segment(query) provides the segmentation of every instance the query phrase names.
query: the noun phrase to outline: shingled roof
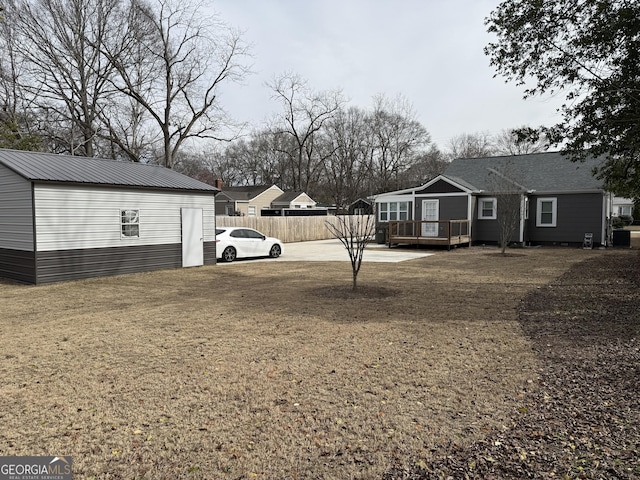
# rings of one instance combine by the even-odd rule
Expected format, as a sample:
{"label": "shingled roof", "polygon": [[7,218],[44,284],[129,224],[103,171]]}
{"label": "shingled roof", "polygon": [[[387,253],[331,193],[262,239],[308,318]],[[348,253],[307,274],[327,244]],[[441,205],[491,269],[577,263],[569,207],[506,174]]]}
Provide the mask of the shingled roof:
{"label": "shingled roof", "polygon": [[169,169],[160,166],[122,161],[61,155],[45,153],[0,149],[0,164],[28,180],[34,182],[96,185],[97,186],[121,186],[154,189],[160,189],[183,190],[196,192],[217,193],[219,189]]}
{"label": "shingled roof", "polygon": [[590,158],[583,162],[573,162],[567,157],[558,152],[548,152],[535,154],[508,156],[457,159],[452,161],[444,172],[444,176],[470,187],[474,190],[490,191],[491,187],[488,183],[490,170],[498,171],[529,190],[534,190],[538,192],[573,192],[603,189],[602,181],[593,176],[593,169],[603,163],[601,159]]}
{"label": "shingled roof", "polygon": [[276,185],[252,185],[250,186],[235,186],[225,187],[223,190],[226,195],[230,198],[237,201],[248,201],[253,199]]}

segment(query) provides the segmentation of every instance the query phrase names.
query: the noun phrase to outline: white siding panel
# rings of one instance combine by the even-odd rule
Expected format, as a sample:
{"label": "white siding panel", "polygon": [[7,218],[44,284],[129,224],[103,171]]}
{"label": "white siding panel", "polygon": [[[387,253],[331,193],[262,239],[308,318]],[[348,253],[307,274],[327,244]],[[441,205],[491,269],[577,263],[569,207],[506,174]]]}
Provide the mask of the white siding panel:
{"label": "white siding panel", "polygon": [[0,165],[0,248],[28,251],[33,251],[33,231],[31,185],[29,181]]}
{"label": "white siding panel", "polygon": [[[166,192],[113,188],[103,188],[56,185],[36,185],[34,194],[36,209],[37,243],[38,251],[115,247],[136,245],[181,244],[181,208],[202,208],[204,221],[204,241],[215,241],[215,216],[213,195],[175,192]],[[130,209],[139,210],[140,220],[140,238],[121,238],[120,213],[122,209]]]}

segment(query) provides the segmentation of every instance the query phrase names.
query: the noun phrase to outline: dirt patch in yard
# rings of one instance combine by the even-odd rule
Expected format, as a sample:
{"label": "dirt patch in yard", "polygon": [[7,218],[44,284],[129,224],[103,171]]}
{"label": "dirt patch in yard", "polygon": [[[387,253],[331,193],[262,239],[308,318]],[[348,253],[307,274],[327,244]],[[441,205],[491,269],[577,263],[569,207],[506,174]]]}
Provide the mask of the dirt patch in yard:
{"label": "dirt patch in yard", "polygon": [[455,468],[440,459],[443,452],[476,448],[497,432],[507,431],[548,387],[545,375],[548,358],[541,354],[540,342],[522,321],[523,313],[557,301],[531,303],[531,292],[547,292],[547,285],[581,262],[625,258],[637,260],[635,252],[588,251],[579,249],[523,249],[516,258],[495,256],[496,249],[468,248],[397,264],[364,264],[359,277],[362,293],[350,294],[351,272],[349,263],[243,262],[221,268],[214,266],[73,282],[40,287],[0,284],[0,329],[3,333],[3,349],[0,358],[0,451],[4,455],[73,455],[76,478],[278,478],[379,478],[385,475],[428,475],[423,467]]}
{"label": "dirt patch in yard", "polygon": [[386,479],[407,479],[473,478],[482,479],[560,478],[571,479],[640,479],[640,320],[640,256],[627,250],[592,258],[575,266],[556,280],[527,294],[517,309],[524,335],[530,340],[539,363],[539,388],[523,394],[521,407],[511,420],[482,439],[464,446],[455,441],[434,453],[432,462],[417,465],[406,463],[387,472]]}

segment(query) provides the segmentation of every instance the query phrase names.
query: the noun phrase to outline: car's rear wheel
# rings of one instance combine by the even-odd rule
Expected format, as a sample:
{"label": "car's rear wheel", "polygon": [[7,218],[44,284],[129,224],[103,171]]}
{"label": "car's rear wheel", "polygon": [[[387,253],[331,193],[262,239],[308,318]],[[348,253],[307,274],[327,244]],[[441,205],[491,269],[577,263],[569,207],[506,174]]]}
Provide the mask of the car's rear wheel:
{"label": "car's rear wheel", "polygon": [[282,251],[280,246],[281,245],[275,244],[271,247],[269,254],[270,257],[273,258],[277,258],[281,255],[281,251]]}
{"label": "car's rear wheel", "polygon": [[235,248],[228,246],[230,247],[226,247],[221,256],[222,260],[226,262],[233,262],[236,258],[237,254]]}

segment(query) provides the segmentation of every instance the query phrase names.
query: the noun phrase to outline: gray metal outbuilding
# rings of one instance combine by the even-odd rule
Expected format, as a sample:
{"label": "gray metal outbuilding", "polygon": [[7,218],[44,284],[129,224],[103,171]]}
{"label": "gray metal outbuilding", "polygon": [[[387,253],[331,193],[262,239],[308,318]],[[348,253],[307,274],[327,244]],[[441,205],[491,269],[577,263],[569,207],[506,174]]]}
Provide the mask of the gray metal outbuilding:
{"label": "gray metal outbuilding", "polygon": [[215,195],[220,191],[216,188],[171,170],[159,166],[110,160],[0,149],[0,276],[23,282],[37,284],[76,279],[209,264],[215,263]]}

